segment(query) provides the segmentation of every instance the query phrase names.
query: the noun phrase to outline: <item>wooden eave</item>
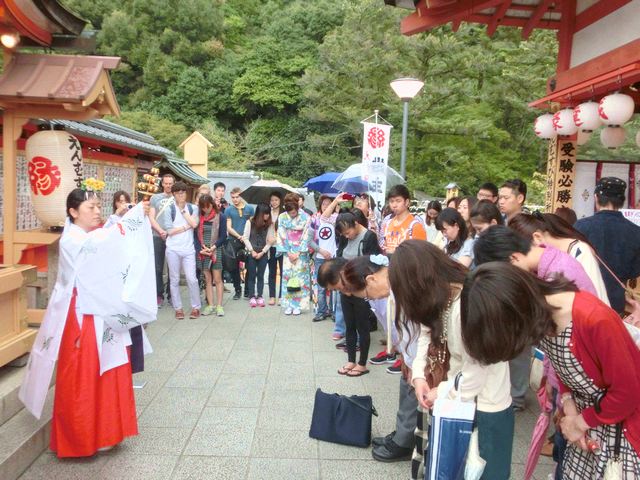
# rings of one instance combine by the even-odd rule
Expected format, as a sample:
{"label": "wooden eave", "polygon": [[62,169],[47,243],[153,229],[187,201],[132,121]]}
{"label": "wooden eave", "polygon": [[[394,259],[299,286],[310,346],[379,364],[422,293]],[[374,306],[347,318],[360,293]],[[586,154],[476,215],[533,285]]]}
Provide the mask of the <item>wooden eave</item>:
{"label": "wooden eave", "polygon": [[18,109],[22,112],[28,112],[31,117],[52,118],[67,118],[77,120],[86,120],[106,115],[119,115],[120,109],[108,74],[109,70],[116,68],[120,60],[116,57],[15,54],[0,79],[0,107],[7,109]]}
{"label": "wooden eave", "polygon": [[632,0],[600,0],[578,14],[575,14],[575,0],[459,0],[451,2],[444,2],[445,6],[431,6],[427,0],[420,0],[417,4],[414,12],[403,19],[401,25],[401,32],[406,35],[413,35],[451,22],[454,30],[463,22],[486,24],[488,34],[493,36],[498,26],[507,26],[521,28],[523,38],[528,38],[534,29],[548,29],[563,30],[563,21],[571,20],[574,32],[578,31],[627,4]]}
{"label": "wooden eave", "polygon": [[29,39],[42,46],[51,46],[54,38],[58,34],[79,35],[82,31],[87,22],[67,9],[57,0],[0,0],[0,22],[6,30],[19,32],[21,36]]}

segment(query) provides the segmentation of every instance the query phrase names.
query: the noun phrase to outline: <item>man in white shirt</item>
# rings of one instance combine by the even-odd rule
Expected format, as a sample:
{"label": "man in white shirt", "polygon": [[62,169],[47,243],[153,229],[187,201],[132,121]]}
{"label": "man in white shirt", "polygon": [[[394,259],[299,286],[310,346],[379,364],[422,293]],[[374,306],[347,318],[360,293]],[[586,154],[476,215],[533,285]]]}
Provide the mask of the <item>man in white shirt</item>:
{"label": "man in white shirt", "polygon": [[198,227],[199,220],[197,207],[187,202],[187,184],[178,181],[172,188],[175,203],[169,208],[173,226],[167,231],[166,256],[169,271],[172,306],[175,310],[176,319],[184,319],[185,317],[182,307],[182,302],[179,287],[181,268],[185,275],[191,300],[191,308],[190,318],[194,319],[200,316],[201,301],[198,281],[196,275],[195,253],[193,230]]}

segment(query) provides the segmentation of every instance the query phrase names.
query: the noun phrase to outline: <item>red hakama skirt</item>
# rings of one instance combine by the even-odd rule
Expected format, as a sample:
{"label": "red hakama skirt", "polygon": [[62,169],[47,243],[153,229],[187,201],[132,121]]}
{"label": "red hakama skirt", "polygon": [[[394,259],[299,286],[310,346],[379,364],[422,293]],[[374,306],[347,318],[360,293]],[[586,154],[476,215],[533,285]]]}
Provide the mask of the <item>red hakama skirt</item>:
{"label": "red hakama skirt", "polygon": [[84,315],[81,328],[78,323],[75,306],[75,291],[69,309],[59,351],[50,443],[50,449],[57,453],[57,457],[80,457],[94,455],[98,449],[119,444],[126,436],[138,435],[137,420],[130,362],[100,374],[100,369],[93,315]]}

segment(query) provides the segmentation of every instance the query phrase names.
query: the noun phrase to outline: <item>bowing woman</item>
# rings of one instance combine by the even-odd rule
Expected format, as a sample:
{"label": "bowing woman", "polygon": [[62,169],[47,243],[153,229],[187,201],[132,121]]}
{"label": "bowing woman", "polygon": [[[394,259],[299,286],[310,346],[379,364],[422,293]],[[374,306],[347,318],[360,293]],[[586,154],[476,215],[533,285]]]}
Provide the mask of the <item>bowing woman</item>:
{"label": "bowing woman", "polygon": [[51,432],[50,447],[59,457],[80,457],[93,455],[99,450],[107,449],[138,433],[128,347],[131,343],[129,329],[154,320],[157,313],[153,290],[147,287],[153,283],[153,245],[146,201],[128,211],[120,221],[107,228],[96,228],[102,223],[98,198],[93,191],[75,189],[68,196],[66,202],[67,220],[61,237],[57,280],[30,356],[19,397],[31,413],[40,418],[55,365],[58,360]]}
{"label": "bowing woman", "polygon": [[[617,313],[589,292],[578,291],[575,285],[565,280],[544,281],[506,262],[490,262],[479,267],[466,278],[462,295],[462,338],[469,354],[483,364],[508,361],[533,344],[538,344],[550,360],[560,380],[561,402],[564,414],[560,421],[560,427],[569,444],[564,453],[562,478],[572,480],[613,478],[626,480],[640,478],[640,352]],[[616,455],[621,463],[621,473],[610,477],[605,475],[605,471],[612,468],[611,461]],[[598,444],[600,450],[597,455],[589,446]]]}

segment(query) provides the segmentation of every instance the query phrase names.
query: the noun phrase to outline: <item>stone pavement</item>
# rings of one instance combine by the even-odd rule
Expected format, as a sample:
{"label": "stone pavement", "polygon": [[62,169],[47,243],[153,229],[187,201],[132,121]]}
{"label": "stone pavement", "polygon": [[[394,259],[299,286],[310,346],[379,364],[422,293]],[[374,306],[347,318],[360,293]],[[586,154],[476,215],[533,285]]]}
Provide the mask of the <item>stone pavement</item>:
{"label": "stone pavement", "polygon": [[[386,374],[384,366],[370,366],[371,373],[360,378],[348,378],[337,375],[336,371],[345,360],[345,355],[336,349],[330,335],[333,325],[330,320],[312,324],[309,314],[291,318],[281,314],[280,307],[249,308],[246,300],[225,301],[226,317],[211,316],[193,320],[175,321],[171,307],[162,307],[157,320],[147,331],[155,352],[146,358],[146,371],[135,376],[136,382],[147,381],[146,387],[136,391],[140,433],[109,452],[87,459],[60,460],[48,452],[43,453],[22,476],[22,480],[121,479],[320,479],[379,480],[409,478],[409,462],[383,464],[372,460],[370,450],[324,443],[309,438],[308,433],[316,388],[344,394],[370,394],[380,415],[373,422],[373,436],[386,434],[394,429],[398,390],[398,376]],[[531,410],[517,414],[512,479],[521,480],[530,436],[537,414]],[[542,458],[536,474],[536,480],[545,480],[551,469],[549,459]],[[377,354],[380,336],[377,331],[372,338],[372,354]]]}

